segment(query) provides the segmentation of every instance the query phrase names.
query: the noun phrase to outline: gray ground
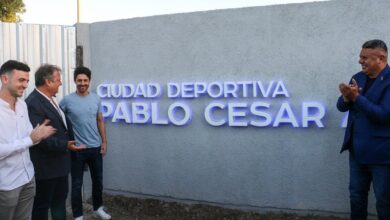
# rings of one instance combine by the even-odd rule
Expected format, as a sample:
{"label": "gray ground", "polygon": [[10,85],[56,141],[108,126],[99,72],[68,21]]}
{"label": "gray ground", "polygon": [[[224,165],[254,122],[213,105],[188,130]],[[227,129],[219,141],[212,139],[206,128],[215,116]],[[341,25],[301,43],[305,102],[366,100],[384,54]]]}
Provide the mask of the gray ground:
{"label": "gray ground", "polygon": [[[346,218],[331,216],[300,215],[283,213],[265,213],[261,214],[253,212],[246,212],[238,210],[222,208],[208,205],[194,204],[192,205],[173,202],[168,202],[152,199],[145,199],[129,198],[121,196],[115,196],[104,194],[104,203],[108,211],[112,216],[112,220],[176,220],[198,219],[205,220],[255,220],[346,220]],[[92,206],[87,202],[84,206],[84,212],[85,220],[90,220],[94,219],[91,215],[91,211]],[[68,208],[68,219],[73,219],[71,217],[70,208]]]}

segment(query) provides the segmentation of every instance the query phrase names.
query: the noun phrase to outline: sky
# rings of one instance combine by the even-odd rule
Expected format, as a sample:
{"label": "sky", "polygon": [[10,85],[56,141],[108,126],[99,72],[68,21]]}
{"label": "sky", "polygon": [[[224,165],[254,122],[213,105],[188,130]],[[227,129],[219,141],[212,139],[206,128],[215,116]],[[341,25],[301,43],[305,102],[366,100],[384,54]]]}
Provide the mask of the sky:
{"label": "sky", "polygon": [[[320,1],[326,0],[137,0],[80,0],[80,23],[91,23],[101,21],[113,20],[167,14],[210,10],[232,8],[284,4]],[[27,11],[22,16],[22,23],[45,24],[49,24],[72,25],[77,23],[77,0],[23,0]]]}

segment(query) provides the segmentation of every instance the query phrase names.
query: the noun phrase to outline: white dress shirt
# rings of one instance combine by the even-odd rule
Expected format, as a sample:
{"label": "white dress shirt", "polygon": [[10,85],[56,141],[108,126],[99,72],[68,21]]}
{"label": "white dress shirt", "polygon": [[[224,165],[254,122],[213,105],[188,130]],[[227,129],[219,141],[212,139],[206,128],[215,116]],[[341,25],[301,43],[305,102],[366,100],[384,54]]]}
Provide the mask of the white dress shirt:
{"label": "white dress shirt", "polygon": [[0,190],[10,191],[27,183],[34,177],[34,170],[33,165],[30,159],[29,148],[33,143],[30,137],[30,134],[33,129],[29,119],[26,103],[21,99],[18,98],[15,107],[15,111],[13,111],[8,103],[1,99],[0,100]]}

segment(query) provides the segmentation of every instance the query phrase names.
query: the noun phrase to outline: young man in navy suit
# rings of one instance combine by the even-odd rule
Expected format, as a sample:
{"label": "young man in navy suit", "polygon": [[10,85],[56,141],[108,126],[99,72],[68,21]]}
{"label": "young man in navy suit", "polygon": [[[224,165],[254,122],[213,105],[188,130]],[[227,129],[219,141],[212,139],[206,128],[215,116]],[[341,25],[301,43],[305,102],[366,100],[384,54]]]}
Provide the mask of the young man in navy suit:
{"label": "young man in navy suit", "polygon": [[26,101],[28,108],[30,121],[33,126],[41,125],[45,118],[50,120],[50,125],[56,129],[56,133],[52,136],[42,141],[30,149],[31,159],[35,168],[36,178],[36,194],[33,205],[32,220],[48,220],[48,208],[51,212],[52,220],[66,220],[65,203],[68,191],[68,175],[70,171],[70,155],[69,151],[77,151],[86,147],[84,146],[76,146],[73,135],[72,125],[59,107],[55,97],[61,84],[61,70],[56,66],[47,64],[42,66],[35,72],[35,81],[36,89],[27,97]]}
{"label": "young man in navy suit", "polygon": [[361,50],[359,62],[362,67],[362,71],[354,75],[349,84],[342,83],[338,86],[341,93],[337,103],[337,108],[342,112],[349,111],[348,122],[341,151],[349,150],[350,179],[349,188],[350,192],[351,220],[359,220],[367,219],[367,213],[368,193],[372,181],[376,200],[376,207],[379,220],[390,220],[390,69],[387,63],[388,54],[386,44],[380,40],[371,40],[364,43]]}

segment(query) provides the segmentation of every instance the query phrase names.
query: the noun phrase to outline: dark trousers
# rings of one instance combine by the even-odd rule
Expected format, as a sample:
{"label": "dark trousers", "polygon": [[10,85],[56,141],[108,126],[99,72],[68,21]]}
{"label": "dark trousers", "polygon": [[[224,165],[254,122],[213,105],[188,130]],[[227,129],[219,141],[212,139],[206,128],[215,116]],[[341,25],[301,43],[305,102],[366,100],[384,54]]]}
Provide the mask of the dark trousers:
{"label": "dark trousers", "polygon": [[350,182],[349,189],[350,193],[351,215],[351,220],[367,220],[368,193],[370,188],[371,180],[373,184],[373,188],[376,199],[376,208],[379,220],[390,220],[390,165],[365,165],[357,163],[354,158],[353,153],[350,153],[349,164],[350,162]]}
{"label": "dark trousers", "polygon": [[48,220],[48,211],[50,208],[51,212],[52,220],[66,220],[66,211],[65,206],[68,190],[68,176],[63,176],[65,177],[61,177],[49,179],[36,179],[36,195],[34,199],[33,209],[32,214],[32,220]]}
{"label": "dark trousers", "polygon": [[103,184],[102,186],[103,177],[102,172],[103,168],[102,159],[102,155],[100,152],[100,147],[98,148],[90,148],[77,152],[72,152],[71,156],[72,156],[71,170],[72,182],[71,200],[72,204],[73,217],[78,217],[83,215],[82,204],[82,194],[83,174],[86,163],[89,167],[92,181],[92,193],[93,209],[96,210],[102,205],[102,194]]}

